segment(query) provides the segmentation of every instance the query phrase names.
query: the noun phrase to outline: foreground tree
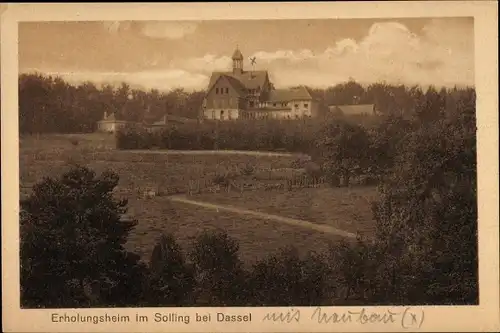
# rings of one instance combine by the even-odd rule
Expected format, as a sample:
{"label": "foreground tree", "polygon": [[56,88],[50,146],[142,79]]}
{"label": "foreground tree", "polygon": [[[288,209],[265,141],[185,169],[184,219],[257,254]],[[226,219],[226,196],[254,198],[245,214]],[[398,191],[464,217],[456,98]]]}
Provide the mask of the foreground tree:
{"label": "foreground tree", "polygon": [[369,162],[367,166],[370,174],[379,179],[391,174],[397,156],[404,147],[401,146],[404,141],[404,137],[409,133],[413,132],[412,126],[411,122],[399,116],[390,115],[382,118],[381,123],[370,131],[370,145],[368,158]]}
{"label": "foreground tree", "polygon": [[327,264],[324,256],[314,253],[310,253],[304,258],[300,258],[298,251],[292,247],[288,247],[282,249],[274,255],[271,255],[255,264],[250,274],[249,281],[251,293],[252,306],[307,306],[328,304],[332,302],[329,280],[331,273]]}
{"label": "foreground tree", "polygon": [[366,172],[368,159],[369,139],[368,135],[364,128],[358,125],[347,122],[333,120],[326,125],[320,137],[316,142],[315,158],[330,177],[342,177],[344,186],[348,186],[352,176]]}
{"label": "foreground tree", "polygon": [[382,196],[374,211],[377,222],[377,245],[383,255],[379,266],[381,277],[385,282],[385,295],[378,295],[394,302],[405,303],[475,304],[478,300],[477,269],[477,180],[476,157],[476,135],[475,122],[470,120],[470,114],[464,110],[463,116],[450,120],[444,119],[432,125],[425,125],[407,137],[402,145],[405,149],[397,158],[394,173],[382,189]]}
{"label": "foreground tree", "polygon": [[136,221],[123,221],[122,216],[126,211],[126,201],[116,201],[111,194],[118,183],[118,176],[108,171],[99,176],[89,169],[77,166],[62,175],[59,179],[47,178],[34,186],[32,195],[21,202],[20,237],[21,277],[21,303],[23,307],[74,307],[97,306],[131,306],[136,305],[142,293],[141,289],[144,266],[140,265],[138,256],[125,250],[123,246]]}
{"label": "foreground tree", "polygon": [[196,271],[197,285],[197,305],[221,306],[243,305],[247,299],[246,276],[243,265],[238,255],[239,247],[236,241],[228,236],[225,231],[218,231],[216,232],[207,232],[203,233],[195,240],[190,253],[190,258],[194,265]]}
{"label": "foreground tree", "polygon": [[162,235],[153,250],[150,262],[150,271],[145,294],[145,301],[148,306],[175,306],[188,305],[193,302],[191,297],[193,293],[195,284],[193,268],[187,264],[181,248],[172,235]]}

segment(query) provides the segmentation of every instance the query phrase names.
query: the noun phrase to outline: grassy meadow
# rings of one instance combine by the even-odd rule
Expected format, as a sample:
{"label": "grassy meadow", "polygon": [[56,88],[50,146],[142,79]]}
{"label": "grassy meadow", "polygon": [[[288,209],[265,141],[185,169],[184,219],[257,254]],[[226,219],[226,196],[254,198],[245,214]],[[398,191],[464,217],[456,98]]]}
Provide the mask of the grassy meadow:
{"label": "grassy meadow", "polygon": [[358,233],[370,236],[374,231],[374,223],[371,208],[371,202],[377,198],[377,190],[373,187],[360,187],[345,188],[310,188],[288,191],[246,191],[242,192],[232,191],[225,193],[205,194],[192,196],[198,200],[241,207],[262,212],[324,224],[353,233]]}
{"label": "grassy meadow", "polygon": [[[295,156],[260,156],[212,154],[179,155],[134,151],[115,151],[114,136],[105,134],[86,134],[82,135],[46,135],[20,138],[20,179],[21,197],[29,194],[31,186],[46,176],[57,177],[76,163],[90,167],[99,173],[105,170],[112,170],[121,177],[115,195],[129,199],[129,215],[140,222],[130,236],[127,247],[148,260],[153,246],[161,233],[170,232],[175,234],[181,245],[186,246],[203,230],[224,229],[239,242],[242,259],[248,263],[252,263],[284,246],[293,245],[304,252],[325,250],[330,242],[338,241],[337,237],[301,228],[226,212],[218,212],[169,201],[165,193],[186,192],[190,180],[206,179],[211,180],[215,175],[230,172],[250,164],[259,169],[291,169],[295,160]],[[335,188],[323,188],[285,191],[257,191],[204,194],[193,196],[198,200],[231,205],[288,217],[304,219],[312,222],[323,223],[351,232],[370,232],[373,227],[369,201],[376,195],[374,188],[354,187],[349,189]],[[153,190],[159,194],[154,197],[144,197],[144,191]]]}

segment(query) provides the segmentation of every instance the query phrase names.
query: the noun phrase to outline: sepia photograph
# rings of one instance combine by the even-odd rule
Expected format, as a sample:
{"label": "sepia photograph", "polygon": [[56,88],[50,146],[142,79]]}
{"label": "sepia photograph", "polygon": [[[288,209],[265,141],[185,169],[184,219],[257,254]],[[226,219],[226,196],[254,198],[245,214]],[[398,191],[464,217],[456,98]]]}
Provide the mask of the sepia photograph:
{"label": "sepia photograph", "polygon": [[[45,320],[53,324],[84,324],[140,322],[192,325],[196,322],[224,323],[299,322],[301,307],[311,308],[307,318],[315,323],[388,323],[397,311],[377,315],[367,310],[374,306],[401,307],[408,307],[481,305],[479,275],[478,122],[477,19],[471,16],[310,17],[241,19],[233,17],[212,19],[30,20],[17,22],[17,69],[9,76],[11,91],[17,91],[16,110],[2,108],[2,145],[16,145],[16,188],[2,188],[2,198],[18,191],[17,222],[5,221],[18,228],[18,303],[21,310],[50,309]],[[150,308],[148,316],[102,313],[99,317],[81,311],[104,308]],[[6,142],[5,129],[17,127],[17,143]],[[260,315],[251,312],[252,307],[288,308]],[[422,311],[407,325],[419,330],[425,320]],[[330,312],[329,307],[350,307],[344,316]],[[498,215],[487,222],[498,234]],[[16,123],[6,123],[6,112],[13,112]],[[493,270],[498,284],[498,251]],[[218,308],[205,315],[197,309]],[[195,308],[196,315],[184,312],[183,308]],[[2,170],[8,163],[2,154]]]}

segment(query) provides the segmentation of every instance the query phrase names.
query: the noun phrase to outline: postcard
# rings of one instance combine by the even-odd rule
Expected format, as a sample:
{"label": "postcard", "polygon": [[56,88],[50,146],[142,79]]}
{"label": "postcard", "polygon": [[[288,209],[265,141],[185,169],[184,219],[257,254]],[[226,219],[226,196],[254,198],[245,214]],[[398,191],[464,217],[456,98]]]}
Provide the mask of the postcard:
{"label": "postcard", "polygon": [[3,329],[7,332],[422,332],[499,331],[498,88],[498,5],[491,1],[411,2],[182,3],[6,4],[1,9],[2,295]]}

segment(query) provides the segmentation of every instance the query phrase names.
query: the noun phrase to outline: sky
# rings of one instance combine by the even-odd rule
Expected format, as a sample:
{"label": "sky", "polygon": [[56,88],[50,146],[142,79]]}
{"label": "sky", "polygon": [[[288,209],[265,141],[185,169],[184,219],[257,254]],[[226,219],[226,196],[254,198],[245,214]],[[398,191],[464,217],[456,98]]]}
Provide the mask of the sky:
{"label": "sky", "polygon": [[[451,86],[474,86],[474,23],[472,18],[414,18],[410,19],[359,19],[180,21],[141,21],[23,22],[19,24],[19,68],[21,73],[38,72],[59,76],[74,84],[91,81],[97,84],[125,82],[136,88],[166,91],[177,88],[192,90],[205,89],[212,71],[231,70],[231,56],[237,45],[245,57],[244,66],[245,70],[268,70],[272,81],[277,88],[300,85],[323,88],[353,79],[362,84],[384,82],[392,84]],[[256,57],[256,65],[250,66],[249,57]]]}

